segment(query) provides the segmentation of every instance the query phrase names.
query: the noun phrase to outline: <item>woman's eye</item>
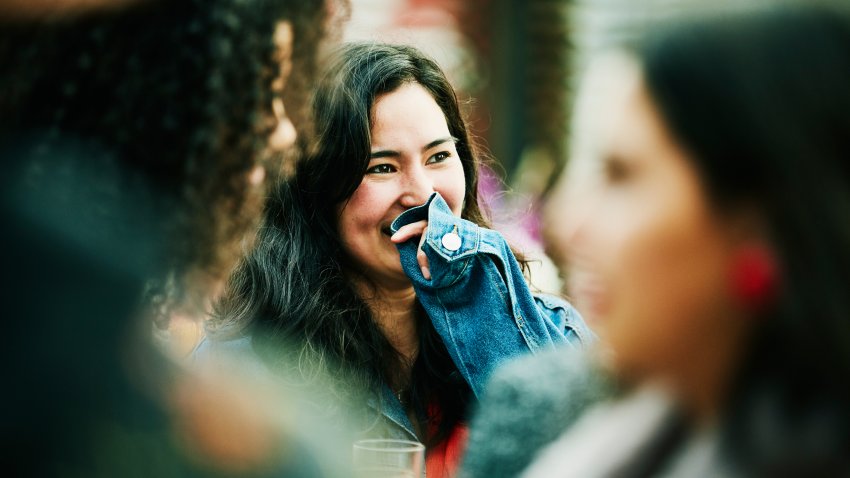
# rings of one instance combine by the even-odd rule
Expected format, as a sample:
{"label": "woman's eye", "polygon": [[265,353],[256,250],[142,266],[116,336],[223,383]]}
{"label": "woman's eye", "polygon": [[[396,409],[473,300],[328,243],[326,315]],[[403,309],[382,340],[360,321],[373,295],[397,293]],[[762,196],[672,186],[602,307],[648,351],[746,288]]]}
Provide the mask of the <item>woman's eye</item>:
{"label": "woman's eye", "polygon": [[367,174],[388,174],[396,171],[395,167],[389,164],[380,164],[371,167],[367,170]]}
{"label": "woman's eye", "polygon": [[451,153],[447,151],[443,151],[435,154],[426,160],[426,164],[440,163],[446,160],[451,157]]}

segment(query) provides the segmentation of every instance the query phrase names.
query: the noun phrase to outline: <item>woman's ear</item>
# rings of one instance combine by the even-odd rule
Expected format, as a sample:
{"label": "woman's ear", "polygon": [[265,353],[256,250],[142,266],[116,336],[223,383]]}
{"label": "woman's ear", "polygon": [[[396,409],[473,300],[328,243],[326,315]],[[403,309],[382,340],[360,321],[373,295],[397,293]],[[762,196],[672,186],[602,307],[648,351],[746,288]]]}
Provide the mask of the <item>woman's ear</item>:
{"label": "woman's ear", "polygon": [[770,309],[777,300],[780,276],[778,262],[772,249],[765,244],[755,243],[739,248],[730,262],[729,277],[730,290],[735,301],[753,316],[758,316]]}
{"label": "woman's ear", "polygon": [[760,316],[774,305],[778,297],[781,275],[779,261],[763,214],[756,207],[746,206],[729,217],[730,237],[733,242],[728,271],[729,290],[734,301],[752,316]]}

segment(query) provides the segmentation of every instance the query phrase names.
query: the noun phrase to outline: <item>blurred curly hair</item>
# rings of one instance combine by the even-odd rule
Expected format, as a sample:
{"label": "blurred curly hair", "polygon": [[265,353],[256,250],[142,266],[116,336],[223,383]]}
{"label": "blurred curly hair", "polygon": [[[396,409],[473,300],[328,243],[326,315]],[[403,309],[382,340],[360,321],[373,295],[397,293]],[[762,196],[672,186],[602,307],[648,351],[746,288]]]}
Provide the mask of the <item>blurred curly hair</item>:
{"label": "blurred curly hair", "polygon": [[[281,71],[272,34],[280,20],[290,20],[294,29],[293,72],[289,99],[304,95],[316,68],[314,59],[324,32],[325,0],[154,0],[138,2],[128,8],[75,15],[58,15],[28,22],[0,21],[0,140],[35,131],[43,140],[42,149],[61,148],[61,142],[51,143],[51,137],[91,140],[112,153],[111,157],[124,174],[142,182],[155,192],[156,239],[162,252],[161,272],[181,273],[198,268],[214,274],[224,274],[240,252],[239,240],[257,221],[265,189],[248,185],[247,174],[262,161],[271,172],[281,169],[280,156],[268,154],[267,142],[273,123],[271,84]],[[297,125],[306,121],[299,117],[300,106],[295,102],[289,110]]]}

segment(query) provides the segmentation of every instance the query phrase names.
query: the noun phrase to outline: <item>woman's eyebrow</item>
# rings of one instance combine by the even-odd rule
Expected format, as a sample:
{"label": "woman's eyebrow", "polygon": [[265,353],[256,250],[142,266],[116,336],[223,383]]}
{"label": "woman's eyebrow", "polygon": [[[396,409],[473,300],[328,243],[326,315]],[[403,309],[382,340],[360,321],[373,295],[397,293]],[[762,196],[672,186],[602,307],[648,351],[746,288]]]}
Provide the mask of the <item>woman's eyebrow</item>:
{"label": "woman's eyebrow", "polygon": [[369,158],[370,159],[382,158],[389,157],[399,157],[402,155],[398,151],[390,150],[379,150],[370,153]]}
{"label": "woman's eyebrow", "polygon": [[[397,157],[402,156],[400,152],[393,150],[380,150],[369,153],[369,159],[373,159],[389,157]],[[432,148],[441,144],[449,142],[456,143],[458,139],[450,136],[448,137],[443,137],[430,142],[422,148],[422,153]]]}
{"label": "woman's eyebrow", "polygon": [[438,145],[448,142],[457,143],[458,139],[451,136],[445,137],[434,140],[429,143],[422,148],[423,153],[424,152]]}

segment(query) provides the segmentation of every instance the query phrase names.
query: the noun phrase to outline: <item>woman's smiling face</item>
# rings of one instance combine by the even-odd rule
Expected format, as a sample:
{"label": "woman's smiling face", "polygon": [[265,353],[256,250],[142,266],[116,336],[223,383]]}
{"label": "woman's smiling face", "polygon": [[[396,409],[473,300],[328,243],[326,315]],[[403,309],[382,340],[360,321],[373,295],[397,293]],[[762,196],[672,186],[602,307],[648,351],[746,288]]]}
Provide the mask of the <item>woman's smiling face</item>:
{"label": "woman's smiling face", "polygon": [[390,223],[401,213],[409,208],[423,204],[433,192],[439,192],[454,213],[460,217],[465,193],[464,171],[443,112],[429,92],[418,83],[410,82],[402,85],[395,90],[377,97],[372,107],[371,146],[370,158],[367,171],[355,192],[341,207],[339,218],[339,233],[345,250],[358,269],[371,280],[384,287],[408,287],[410,282],[403,272],[396,247],[390,240]]}

